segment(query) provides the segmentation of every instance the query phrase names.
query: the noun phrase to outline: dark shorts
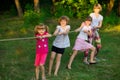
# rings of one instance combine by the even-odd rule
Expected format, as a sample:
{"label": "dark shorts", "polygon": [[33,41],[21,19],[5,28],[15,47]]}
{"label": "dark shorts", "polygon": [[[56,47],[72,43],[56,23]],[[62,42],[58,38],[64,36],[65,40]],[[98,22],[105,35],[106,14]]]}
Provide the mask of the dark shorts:
{"label": "dark shorts", "polygon": [[58,54],[63,54],[65,50],[65,48],[60,48],[53,46],[52,47],[52,51],[57,53]]}

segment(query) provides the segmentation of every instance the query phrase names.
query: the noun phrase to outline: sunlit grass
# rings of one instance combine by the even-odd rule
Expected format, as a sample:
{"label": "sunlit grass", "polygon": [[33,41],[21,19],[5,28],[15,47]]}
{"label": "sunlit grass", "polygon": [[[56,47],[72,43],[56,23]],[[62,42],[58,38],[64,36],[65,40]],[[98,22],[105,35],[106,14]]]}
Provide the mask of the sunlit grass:
{"label": "sunlit grass", "polygon": [[108,27],[109,28],[105,27],[107,28],[103,30],[106,32],[120,32],[120,25],[115,25],[117,26],[111,26],[110,28]]}

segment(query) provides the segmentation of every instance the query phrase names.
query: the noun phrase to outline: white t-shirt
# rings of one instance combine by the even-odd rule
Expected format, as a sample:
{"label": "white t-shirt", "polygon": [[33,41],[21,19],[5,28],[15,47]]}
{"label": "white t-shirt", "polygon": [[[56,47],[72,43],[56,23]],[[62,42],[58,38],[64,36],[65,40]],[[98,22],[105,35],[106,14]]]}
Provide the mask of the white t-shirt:
{"label": "white t-shirt", "polygon": [[100,21],[104,20],[103,19],[103,16],[99,14],[98,18],[97,16],[96,18],[95,13],[91,13],[90,15],[92,18],[92,23],[91,24],[92,28],[97,27],[99,25]]}
{"label": "white t-shirt", "polygon": [[[54,41],[53,42],[53,46],[55,46],[59,48],[65,48],[70,46],[70,42],[68,34],[64,35],[57,35]],[[65,29],[63,29],[59,24],[56,28],[60,31],[58,32],[64,32],[69,29],[70,31],[70,25],[66,25]]]}
{"label": "white t-shirt", "polygon": [[88,34],[83,31],[86,30],[90,31],[91,30],[91,26],[83,26],[83,27],[80,31],[79,36],[78,34],[77,38],[80,38],[84,40],[88,40]]}

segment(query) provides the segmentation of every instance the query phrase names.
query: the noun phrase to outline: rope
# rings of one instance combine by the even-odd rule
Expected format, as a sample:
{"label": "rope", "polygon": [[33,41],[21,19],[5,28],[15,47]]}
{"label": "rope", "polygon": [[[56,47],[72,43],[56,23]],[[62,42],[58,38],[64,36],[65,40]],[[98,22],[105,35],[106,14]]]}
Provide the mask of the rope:
{"label": "rope", "polygon": [[[37,37],[26,37],[22,38],[17,38],[5,39],[0,39],[0,42],[10,41],[21,40],[25,40],[39,38]],[[68,33],[72,33],[76,31],[71,31]],[[52,36],[53,38],[53,35]]]}
{"label": "rope", "polygon": [[24,40],[37,38],[38,37],[26,37],[24,38],[17,38],[5,39],[1,39],[0,42],[5,41],[11,41],[20,40]]}

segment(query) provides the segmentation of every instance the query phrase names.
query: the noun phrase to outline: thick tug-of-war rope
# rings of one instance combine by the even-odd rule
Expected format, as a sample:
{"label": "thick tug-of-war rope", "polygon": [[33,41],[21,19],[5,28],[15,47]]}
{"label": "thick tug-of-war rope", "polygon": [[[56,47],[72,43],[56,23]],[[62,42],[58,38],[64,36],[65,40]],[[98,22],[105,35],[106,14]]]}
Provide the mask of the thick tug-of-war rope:
{"label": "thick tug-of-war rope", "polygon": [[[40,37],[26,37],[24,38],[17,38],[5,39],[0,39],[0,42],[6,41],[10,41],[21,40],[25,40],[38,38]],[[71,31],[68,33],[72,33],[76,31]],[[52,37],[54,36],[53,34]]]}

